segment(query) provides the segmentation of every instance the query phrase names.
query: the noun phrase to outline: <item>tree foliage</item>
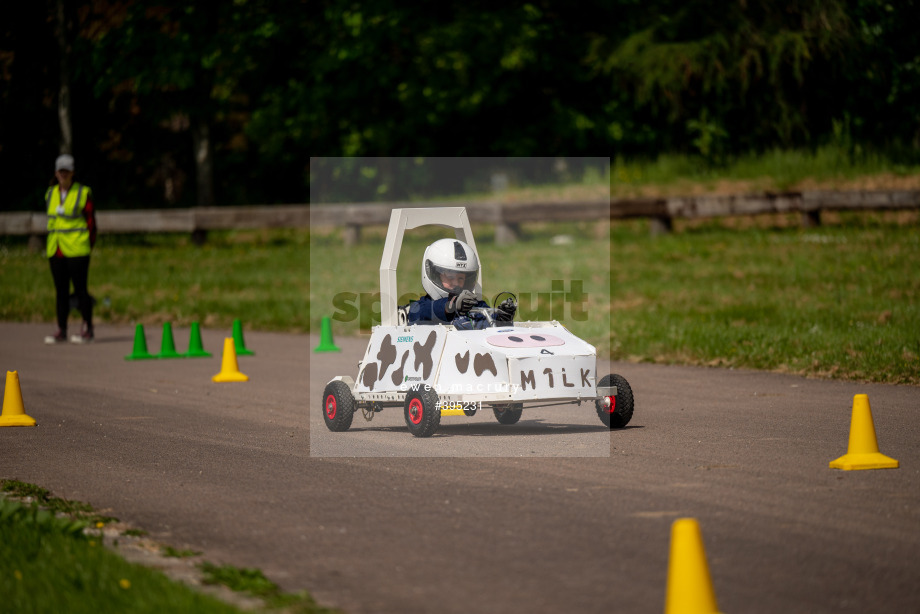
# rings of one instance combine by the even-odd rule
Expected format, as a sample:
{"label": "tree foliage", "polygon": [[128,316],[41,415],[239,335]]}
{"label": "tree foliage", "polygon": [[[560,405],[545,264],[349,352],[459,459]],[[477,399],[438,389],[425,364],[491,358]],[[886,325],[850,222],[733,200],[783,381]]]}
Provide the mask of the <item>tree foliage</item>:
{"label": "tree foliage", "polygon": [[[74,24],[69,62],[74,151],[82,177],[107,206],[186,206],[211,200],[218,204],[306,202],[309,194],[311,156],[552,156],[557,155],[650,156],[672,152],[697,153],[714,165],[734,153],[785,147],[812,147],[834,139],[853,149],[880,147],[914,157],[920,145],[920,54],[912,31],[919,18],[917,0],[798,0],[788,3],[748,0],[730,2],[661,0],[570,3],[546,0],[519,3],[397,4],[380,0],[236,0],[220,3],[85,0],[68,3]],[[28,3],[0,28],[0,166],[13,180],[4,208],[37,208],[60,144],[57,115],[61,60],[54,29],[56,0]],[[437,163],[428,163],[423,173],[437,173]]]}
{"label": "tree foliage", "polygon": [[811,115],[827,111],[809,106],[814,91],[832,85],[839,77],[835,68],[849,44],[854,44],[853,28],[842,3],[837,0],[805,0],[790,4],[751,0],[727,3],[698,0],[687,2],[663,2],[640,29],[619,41],[600,36],[592,42],[591,57],[602,73],[613,77],[628,91],[634,93],[634,104],[671,128],[662,133],[664,147],[685,147],[689,142],[706,155],[713,139],[734,141],[735,147],[756,148],[776,145],[787,146],[810,142],[813,131],[821,129],[820,119]]}

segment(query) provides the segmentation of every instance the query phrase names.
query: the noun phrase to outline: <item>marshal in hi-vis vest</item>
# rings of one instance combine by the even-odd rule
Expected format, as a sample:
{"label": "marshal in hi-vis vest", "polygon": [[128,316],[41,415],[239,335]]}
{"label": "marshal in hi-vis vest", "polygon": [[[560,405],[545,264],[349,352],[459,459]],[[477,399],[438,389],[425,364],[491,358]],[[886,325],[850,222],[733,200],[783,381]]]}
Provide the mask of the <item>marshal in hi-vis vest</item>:
{"label": "marshal in hi-vis vest", "polygon": [[91,250],[90,236],[87,221],[84,216],[84,208],[91,195],[91,189],[87,186],[74,182],[66,194],[65,201],[61,203],[59,186],[50,187],[45,196],[48,218],[47,257],[53,257],[59,247],[64,256],[69,257],[88,256]]}

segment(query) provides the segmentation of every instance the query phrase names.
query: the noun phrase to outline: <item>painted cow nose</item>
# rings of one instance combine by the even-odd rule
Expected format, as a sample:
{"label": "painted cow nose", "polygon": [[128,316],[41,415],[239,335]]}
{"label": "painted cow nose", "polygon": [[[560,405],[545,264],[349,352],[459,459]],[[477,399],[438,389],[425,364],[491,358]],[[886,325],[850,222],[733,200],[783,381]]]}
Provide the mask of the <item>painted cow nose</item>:
{"label": "painted cow nose", "polygon": [[489,344],[497,347],[516,348],[523,348],[544,347],[564,345],[565,341],[558,337],[547,334],[536,334],[520,333],[516,332],[511,334],[495,335],[490,336],[486,339]]}

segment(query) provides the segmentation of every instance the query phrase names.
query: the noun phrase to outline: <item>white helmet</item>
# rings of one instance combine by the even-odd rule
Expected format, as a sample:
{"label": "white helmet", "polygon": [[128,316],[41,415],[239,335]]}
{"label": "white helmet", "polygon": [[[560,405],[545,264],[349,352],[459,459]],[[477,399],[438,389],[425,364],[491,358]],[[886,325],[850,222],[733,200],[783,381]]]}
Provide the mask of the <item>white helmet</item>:
{"label": "white helmet", "polygon": [[447,297],[451,293],[456,294],[465,289],[476,292],[478,279],[479,265],[478,257],[474,250],[465,242],[454,239],[441,239],[433,243],[425,250],[422,266],[422,285],[426,292],[434,299]]}

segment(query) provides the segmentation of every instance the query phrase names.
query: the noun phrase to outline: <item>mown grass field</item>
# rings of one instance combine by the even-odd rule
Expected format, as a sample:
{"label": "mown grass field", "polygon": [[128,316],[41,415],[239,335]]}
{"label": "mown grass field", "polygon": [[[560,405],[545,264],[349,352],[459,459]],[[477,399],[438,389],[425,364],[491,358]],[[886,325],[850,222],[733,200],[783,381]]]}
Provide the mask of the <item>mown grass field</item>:
{"label": "mown grass field", "polygon": [[[834,378],[918,384],[920,380],[920,242],[916,222],[904,226],[879,223],[884,215],[843,216],[838,225],[805,230],[794,226],[736,229],[710,224],[651,240],[614,238],[612,251],[614,266],[612,354],[617,358],[668,363],[683,363],[763,369]],[[795,219],[771,218],[767,222],[784,224]]]}
{"label": "mown grass field", "polygon": [[666,154],[650,160],[616,158],[611,165],[611,195],[616,197],[706,194],[737,194],[821,189],[826,190],[916,190],[920,185],[920,169],[915,160],[904,160],[902,156],[892,156],[880,151],[866,149],[844,141],[806,149],[787,149],[729,156],[718,165],[697,155]]}
{"label": "mown grass field", "polygon": [[[503,289],[522,295],[522,312],[536,319],[554,316],[614,359],[766,369],[823,377],[920,384],[920,237],[916,213],[828,215],[829,224],[813,229],[800,228],[795,217],[776,216],[678,224],[675,233],[652,238],[644,221],[614,223],[608,237],[597,224],[525,225],[525,239],[512,246],[495,245],[490,227],[474,228],[483,261],[486,298]],[[345,249],[337,232],[319,233],[291,230],[213,233],[204,247],[195,247],[185,235],[102,236],[92,259],[90,287],[98,302],[96,316],[99,322],[189,325],[194,320],[208,327],[229,327],[236,317],[251,329],[303,332],[317,326],[322,316],[332,316],[335,335],[355,334],[372,324],[385,229],[367,231],[360,246]],[[46,258],[27,251],[24,241],[0,238],[0,319],[47,322],[53,332],[53,291]],[[400,292],[421,292],[419,270],[423,246],[438,235],[429,231],[410,238],[404,246],[398,275]],[[574,321],[568,304],[560,319],[559,304],[538,298],[553,291],[553,279],[570,293],[573,280],[585,283],[587,321]]]}

